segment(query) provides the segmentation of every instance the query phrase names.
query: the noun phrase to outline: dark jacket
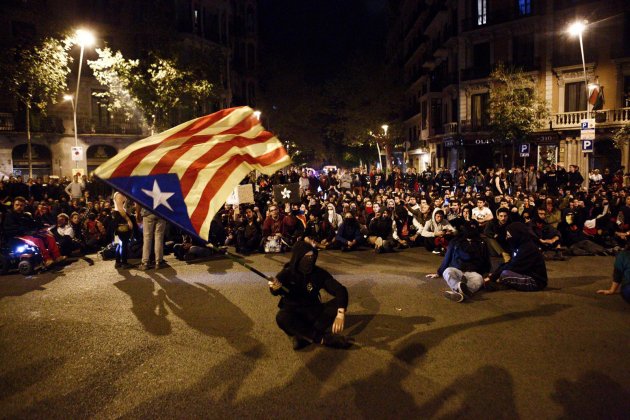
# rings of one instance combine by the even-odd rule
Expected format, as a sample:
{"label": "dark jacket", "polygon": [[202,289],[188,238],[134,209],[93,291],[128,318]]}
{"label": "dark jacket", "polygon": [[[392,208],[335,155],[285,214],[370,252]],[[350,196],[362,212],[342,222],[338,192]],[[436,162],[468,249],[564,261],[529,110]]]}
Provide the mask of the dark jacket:
{"label": "dark jacket", "polygon": [[339,227],[336,237],[337,241],[344,244],[352,240],[360,242],[362,238],[360,230],[360,224],[355,220],[350,221],[352,222],[344,221]]}
{"label": "dark jacket", "polygon": [[489,252],[486,244],[479,238],[467,238],[462,235],[460,235],[448,245],[447,251],[442,263],[437,272],[441,276],[446,268],[451,267],[456,268],[464,272],[475,272],[483,275],[489,272],[491,267]]}
{"label": "dark jacket", "polygon": [[18,213],[12,210],[8,210],[4,218],[3,227],[4,235],[6,239],[12,238],[17,236],[26,235],[30,235],[42,227],[42,225],[36,222],[33,218],[30,213],[26,212]]}
{"label": "dark jacket", "polygon": [[538,284],[542,288],[546,287],[548,280],[546,267],[544,258],[535,241],[535,237],[528,226],[520,222],[516,222],[509,225],[507,229],[511,236],[509,242],[514,252],[511,260],[499,266],[490,276],[492,280],[498,279],[502,271],[507,270],[517,273],[531,276]]}
{"label": "dark jacket", "polygon": [[320,290],[323,289],[338,300],[340,308],[346,309],[348,304],[348,293],[346,288],[340,283],[327,271],[315,265],[313,272],[306,275],[298,271],[298,264],[301,258],[309,251],[313,251],[317,258],[317,250],[310,245],[303,241],[299,241],[292,247],[292,256],[290,261],[286,263],[283,269],[276,277],[284,287],[276,291],[270,291],[274,295],[280,295],[282,297],[277,307],[284,308],[321,305]]}

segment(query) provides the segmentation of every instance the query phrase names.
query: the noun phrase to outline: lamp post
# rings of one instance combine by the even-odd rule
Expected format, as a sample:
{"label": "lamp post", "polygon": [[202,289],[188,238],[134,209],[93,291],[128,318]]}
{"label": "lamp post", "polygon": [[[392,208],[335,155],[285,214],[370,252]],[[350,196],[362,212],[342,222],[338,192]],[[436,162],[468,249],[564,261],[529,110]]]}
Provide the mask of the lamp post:
{"label": "lamp post", "polygon": [[[589,109],[589,93],[588,80],[586,71],[584,50],[583,45],[583,39],[582,35],[586,27],[587,22],[583,20],[584,21],[577,21],[569,26],[568,31],[571,35],[575,36],[577,35],[579,39],[583,69],[584,80],[585,84],[586,96],[587,118],[591,117],[590,116]],[[584,153],[585,158],[583,168],[585,169],[585,173],[589,173],[589,160]],[[585,181],[588,188],[589,178],[587,177]]]}
{"label": "lamp post", "polygon": [[[80,46],[80,54],[76,88],[74,97],[67,95],[63,98],[71,101],[73,112],[74,127],[75,147],[78,147],[77,113],[78,105],[80,82],[84,50],[86,46],[91,46],[96,42],[92,32],[84,29],[78,29],[75,33],[75,40]],[[76,166],[78,168],[79,163],[77,159]]]}
{"label": "lamp post", "polygon": [[586,93],[587,113],[589,108],[588,93],[588,82],[585,64],[585,59],[582,34],[586,28],[586,21],[577,21],[569,26],[568,31],[571,35],[579,37],[580,48],[583,67],[583,73],[585,85]]}

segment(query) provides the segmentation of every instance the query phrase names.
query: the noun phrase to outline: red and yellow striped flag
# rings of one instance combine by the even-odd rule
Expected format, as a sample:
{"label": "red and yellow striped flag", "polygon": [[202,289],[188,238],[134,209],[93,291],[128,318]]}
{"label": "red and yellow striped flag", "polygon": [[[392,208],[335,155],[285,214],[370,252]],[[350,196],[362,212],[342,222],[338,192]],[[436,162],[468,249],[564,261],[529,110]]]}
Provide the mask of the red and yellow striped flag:
{"label": "red and yellow striped flag", "polygon": [[238,107],[223,110],[207,116],[201,117],[134,143],[97,168],[95,175],[126,195],[152,211],[157,215],[206,240],[208,236],[211,220],[224,203],[236,185],[252,170],[256,169],[265,174],[269,175],[292,163],[280,140],[265,129],[249,107]]}

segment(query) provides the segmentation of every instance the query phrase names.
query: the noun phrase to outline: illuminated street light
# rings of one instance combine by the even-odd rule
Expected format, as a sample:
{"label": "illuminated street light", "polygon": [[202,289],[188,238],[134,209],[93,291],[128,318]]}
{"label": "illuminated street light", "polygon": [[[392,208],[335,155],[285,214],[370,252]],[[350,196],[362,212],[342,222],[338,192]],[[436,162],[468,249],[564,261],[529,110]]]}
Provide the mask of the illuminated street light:
{"label": "illuminated street light", "polygon": [[587,108],[587,112],[589,106],[588,97],[589,87],[586,70],[585,63],[585,59],[582,34],[586,29],[586,21],[577,21],[569,26],[568,31],[572,36],[578,36],[579,38],[583,68],[583,72],[586,92]]}
{"label": "illuminated street light", "polygon": [[[64,100],[70,100],[73,108],[74,129],[75,143],[75,147],[78,147],[77,117],[78,102],[81,73],[84,50],[86,46],[92,46],[95,42],[95,38],[92,32],[84,29],[78,29],[75,33],[75,42],[80,45],[80,56],[77,77],[76,93],[73,98],[67,99],[65,98],[71,95],[64,96]],[[78,168],[78,161],[76,161],[76,165]]]}

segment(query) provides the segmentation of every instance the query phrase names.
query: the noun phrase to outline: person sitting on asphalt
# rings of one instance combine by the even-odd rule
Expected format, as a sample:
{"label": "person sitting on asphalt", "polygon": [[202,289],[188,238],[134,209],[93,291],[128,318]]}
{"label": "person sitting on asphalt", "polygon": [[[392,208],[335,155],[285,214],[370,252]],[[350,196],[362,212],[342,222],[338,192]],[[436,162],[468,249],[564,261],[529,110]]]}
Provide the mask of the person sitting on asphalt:
{"label": "person sitting on asphalt", "polygon": [[57,217],[57,223],[50,231],[58,244],[60,251],[62,255],[69,256],[76,251],[81,251],[81,245],[77,238],[76,230],[75,229],[70,222],[68,215],[64,213],[60,213]]}
{"label": "person sitting on asphalt", "polygon": [[486,206],[486,201],[482,198],[477,198],[477,206],[472,209],[472,218],[478,222],[483,229],[489,221],[493,219],[493,215],[491,209]]}
{"label": "person sitting on asphalt", "polygon": [[510,258],[509,249],[506,237],[506,230],[509,223],[510,210],[508,208],[500,207],[496,212],[496,218],[487,223],[484,230],[484,240],[495,255],[503,258],[504,262],[508,262]]}
{"label": "person sitting on asphalt", "polygon": [[530,223],[530,227],[535,235],[538,239],[538,245],[546,256],[552,259],[564,260],[564,256],[562,255],[561,240],[561,235],[559,231],[546,221],[546,212],[545,208],[538,208],[536,213],[537,217]]}
{"label": "person sitting on asphalt", "polygon": [[25,211],[27,201],[24,197],[18,196],[14,198],[12,208],[6,212],[3,221],[3,231],[5,240],[12,238],[19,238],[30,245],[38,248],[44,261],[44,265],[49,268],[53,263],[62,261],[66,258],[61,255],[59,248],[52,234],[42,228],[44,227],[36,222],[33,218],[31,214]]}
{"label": "person sitting on asphalt", "polygon": [[437,208],[433,212],[433,216],[432,220],[426,222],[421,234],[425,239],[425,248],[435,254],[439,254],[445,252],[446,249],[451,238],[456,234],[456,230],[444,219],[444,213],[441,209]]}
{"label": "person sitting on asphalt", "polygon": [[342,251],[349,251],[356,250],[362,244],[363,238],[359,224],[351,212],[346,212],[343,217],[343,221],[339,227],[335,239],[335,243],[340,247]]}
{"label": "person sitting on asphalt", "polygon": [[249,254],[257,251],[262,238],[262,230],[260,225],[258,222],[258,212],[255,212],[253,208],[248,207],[245,211],[245,217],[237,228],[236,239],[236,253]]}
{"label": "person sitting on asphalt", "polygon": [[395,241],[393,237],[393,225],[387,208],[382,209],[375,204],[375,211],[374,216],[371,220],[369,226],[368,241],[369,245],[374,245],[375,253],[389,252],[393,252],[395,244]]}
{"label": "person sitting on asphalt", "polygon": [[[312,343],[338,348],[349,348],[353,343],[344,336],[338,335],[343,331],[345,316],[348,304],[348,293],[346,288],[340,283],[326,270],[316,265],[318,251],[305,241],[299,241],[293,246],[291,259],[277,275],[268,282],[271,294],[275,296],[282,296],[278,305],[280,309],[276,316],[276,321],[278,325],[290,338],[293,344],[293,349],[298,350]],[[322,288],[334,298],[323,303],[320,296]]]}
{"label": "person sitting on asphalt", "polygon": [[462,225],[460,233],[448,246],[446,254],[436,274],[428,274],[426,278],[435,278],[442,276],[451,289],[444,292],[445,297],[456,302],[462,302],[465,298],[469,298],[484,285],[483,277],[491,270],[490,256],[487,244],[480,237],[480,228],[478,222],[471,221]]}
{"label": "person sitting on asphalt", "polygon": [[507,228],[507,237],[510,248],[514,251],[510,261],[501,265],[492,273],[484,279],[484,286],[489,289],[493,289],[495,284],[499,284],[520,291],[536,291],[543,290],[547,285],[548,280],[546,267],[544,258],[536,243],[537,239],[530,229],[526,224],[519,222],[511,223]]}
{"label": "person sitting on asphalt", "polygon": [[610,288],[598,290],[596,293],[606,295],[612,295],[617,293],[621,293],[623,299],[630,304],[630,251],[627,246],[626,249],[618,253],[614,261],[613,278]]}

